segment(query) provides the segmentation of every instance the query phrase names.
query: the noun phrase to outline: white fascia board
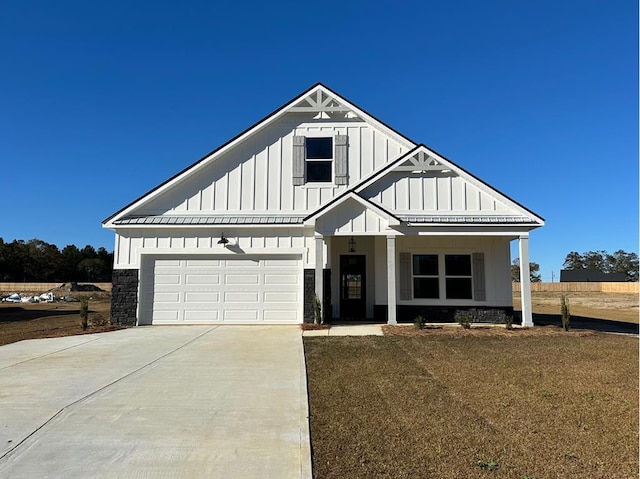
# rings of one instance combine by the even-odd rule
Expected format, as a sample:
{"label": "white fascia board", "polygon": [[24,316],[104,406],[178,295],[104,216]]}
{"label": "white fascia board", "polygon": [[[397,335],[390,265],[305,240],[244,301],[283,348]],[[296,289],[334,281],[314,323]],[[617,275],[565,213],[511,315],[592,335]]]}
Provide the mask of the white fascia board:
{"label": "white fascia board", "polygon": [[326,205],[310,216],[304,221],[304,226],[314,226],[317,219],[339,207],[351,198],[361,204],[364,208],[372,210],[376,214],[388,222],[388,226],[394,226],[401,225],[399,219],[394,216],[375,204],[363,198],[359,195],[353,192],[350,192],[345,194],[331,205]]}
{"label": "white fascia board", "polygon": [[[444,228],[435,226],[431,227],[423,227],[419,229],[415,227],[409,226],[401,230],[408,235],[414,234],[420,236],[498,236],[519,237],[529,233],[531,227],[527,227],[493,228],[488,226],[480,228],[462,227],[446,227]],[[414,230],[412,234],[410,230]]]}

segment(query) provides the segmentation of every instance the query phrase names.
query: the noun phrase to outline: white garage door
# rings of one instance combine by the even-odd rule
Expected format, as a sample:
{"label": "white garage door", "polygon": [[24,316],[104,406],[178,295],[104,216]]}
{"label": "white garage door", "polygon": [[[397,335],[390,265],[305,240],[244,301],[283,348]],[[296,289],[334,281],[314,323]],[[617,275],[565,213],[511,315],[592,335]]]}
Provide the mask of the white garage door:
{"label": "white garage door", "polygon": [[153,275],[148,276],[152,283],[144,289],[150,293],[151,324],[209,323],[302,323],[302,271],[300,258],[293,256],[273,256],[268,257],[218,258],[158,258],[153,261]]}

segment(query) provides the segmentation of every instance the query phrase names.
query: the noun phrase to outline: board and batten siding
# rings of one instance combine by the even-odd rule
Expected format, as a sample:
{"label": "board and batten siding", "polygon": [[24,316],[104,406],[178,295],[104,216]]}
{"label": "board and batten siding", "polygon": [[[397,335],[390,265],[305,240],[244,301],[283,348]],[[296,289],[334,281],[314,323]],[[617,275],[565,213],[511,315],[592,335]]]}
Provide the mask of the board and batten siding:
{"label": "board and batten siding", "polygon": [[[135,211],[139,215],[184,214],[219,214],[248,213],[255,214],[311,212],[329,201],[365,176],[401,155],[404,151],[402,146],[387,135],[362,122],[344,122],[296,124],[280,122],[256,133],[192,175],[185,178],[177,188],[172,188]],[[293,136],[324,136],[348,135],[348,185],[338,186],[332,183],[294,186],[293,181]]]}
{"label": "board and batten siding", "polygon": [[[484,252],[485,278],[485,289],[486,299],[480,303],[484,306],[491,307],[501,307],[512,304],[512,299],[510,273],[510,242],[508,238],[501,237],[455,236],[397,236],[396,241],[396,277],[399,278],[400,253],[449,254],[471,254],[475,252]],[[375,237],[375,291],[377,304],[387,304],[386,245],[386,237]],[[398,295],[398,304],[421,304],[427,302],[431,305],[446,305],[453,302],[459,305],[466,302],[459,300],[401,300]],[[469,300],[469,305],[478,304]]]}
{"label": "board and batten siding", "polygon": [[345,203],[321,216],[316,223],[316,231],[324,235],[336,235],[359,234],[365,235],[378,233],[387,231],[388,225],[388,221],[377,214],[369,208],[367,208],[353,199],[349,199]]}
{"label": "board and batten siding", "polygon": [[[232,255],[253,254],[301,252],[304,267],[313,267],[314,255],[314,241],[312,235],[305,236],[303,228],[243,228],[224,227],[213,229],[176,228],[152,229],[120,229],[116,235],[114,269],[139,269],[141,254],[165,253],[180,254],[228,254]],[[230,240],[230,245],[226,248],[217,243],[222,233]]]}
{"label": "board and batten siding", "polygon": [[362,196],[398,214],[406,214],[417,213],[424,214],[449,212],[464,213],[503,213],[511,211],[508,207],[464,179],[454,174],[417,173],[413,175],[406,175],[406,172],[391,172],[362,191]]}

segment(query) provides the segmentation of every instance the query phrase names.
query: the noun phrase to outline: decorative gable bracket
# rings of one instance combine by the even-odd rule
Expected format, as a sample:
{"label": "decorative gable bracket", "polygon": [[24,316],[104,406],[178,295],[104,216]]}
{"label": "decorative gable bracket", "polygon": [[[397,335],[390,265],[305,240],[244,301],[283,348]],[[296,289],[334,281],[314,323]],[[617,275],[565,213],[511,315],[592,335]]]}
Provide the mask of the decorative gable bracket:
{"label": "decorative gable bracket", "polygon": [[317,119],[329,118],[328,113],[346,113],[348,118],[355,118],[357,116],[350,107],[345,106],[333,96],[321,89],[317,89],[301,99],[298,103],[289,109],[290,112],[319,113]]}
{"label": "decorative gable bracket", "polygon": [[395,168],[396,171],[408,171],[416,173],[423,173],[429,171],[434,171],[446,173],[451,171],[450,167],[443,164],[423,151],[418,151],[415,155],[411,157],[405,162]]}

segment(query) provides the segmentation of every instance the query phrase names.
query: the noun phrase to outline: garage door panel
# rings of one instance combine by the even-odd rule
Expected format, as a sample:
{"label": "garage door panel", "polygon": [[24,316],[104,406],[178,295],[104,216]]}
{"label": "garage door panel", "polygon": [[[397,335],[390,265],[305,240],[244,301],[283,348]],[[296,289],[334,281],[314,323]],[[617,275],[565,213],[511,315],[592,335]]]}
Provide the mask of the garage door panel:
{"label": "garage door panel", "polygon": [[297,303],[299,300],[299,296],[297,292],[268,291],[263,292],[263,301],[266,303]]}
{"label": "garage door panel", "polygon": [[188,291],[184,293],[184,303],[193,303],[197,302],[208,303],[220,303],[220,292],[194,292]]}
{"label": "garage door panel", "polygon": [[176,321],[178,318],[178,313],[179,312],[174,309],[173,310],[165,311],[154,311],[153,316],[153,320]]}
{"label": "garage door panel", "polygon": [[205,269],[206,268],[217,268],[221,266],[221,261],[214,259],[191,259],[184,262],[186,267],[191,268]]}
{"label": "garage door panel", "polygon": [[179,309],[184,310],[205,310],[209,311],[216,310],[220,309],[220,304],[213,302],[188,302],[190,303],[185,303],[180,306]]}
{"label": "garage door panel", "polygon": [[297,268],[299,260],[293,259],[265,259],[264,264],[265,268]]}
{"label": "garage door panel", "polygon": [[294,285],[298,284],[299,280],[298,275],[290,274],[264,274],[264,285]]}
{"label": "garage door panel", "polygon": [[259,291],[227,291],[224,295],[225,302],[255,303],[259,302]]}
{"label": "garage door panel", "polygon": [[159,268],[166,267],[171,268],[182,267],[183,263],[181,260],[177,259],[157,259],[155,265],[157,270]]}
{"label": "garage door panel", "polygon": [[185,275],[185,284],[194,285],[216,285],[220,284],[220,275],[214,274],[196,274],[190,273]]}
{"label": "garage door panel", "polygon": [[175,311],[175,312],[179,311],[178,303],[174,302],[156,302],[155,305],[154,309],[154,313],[159,311],[166,312]]}
{"label": "garage door panel", "polygon": [[240,310],[232,309],[225,309],[223,312],[225,321],[239,321],[256,322],[258,319],[258,310],[254,309],[244,309]]}
{"label": "garage door panel", "polygon": [[242,268],[246,267],[250,268],[254,268],[260,264],[260,260],[256,259],[235,259],[231,260],[227,260],[224,262],[226,267],[235,267]]}
{"label": "garage door panel", "polygon": [[245,285],[250,284],[255,285],[259,284],[259,274],[225,274],[225,285]]}
{"label": "garage door panel", "polygon": [[170,284],[175,285],[180,284],[181,275],[177,274],[156,274],[155,279],[155,285],[161,285]]}
{"label": "garage door panel", "polygon": [[210,322],[218,321],[219,311],[209,308],[204,310],[189,309],[184,311],[184,320],[187,321]]}
{"label": "garage door panel", "polygon": [[154,274],[150,276],[147,285],[142,292],[144,303],[152,309],[150,316],[153,324],[200,323],[301,323],[302,281],[302,263],[300,257],[226,258],[207,257],[201,258],[189,256],[184,258],[156,259],[152,267]]}
{"label": "garage door panel", "polygon": [[264,310],[264,320],[274,322],[297,322],[297,314],[295,311],[287,310]]}
{"label": "garage door panel", "polygon": [[155,301],[162,303],[170,303],[175,305],[180,299],[180,294],[177,292],[157,292],[155,295]]}

